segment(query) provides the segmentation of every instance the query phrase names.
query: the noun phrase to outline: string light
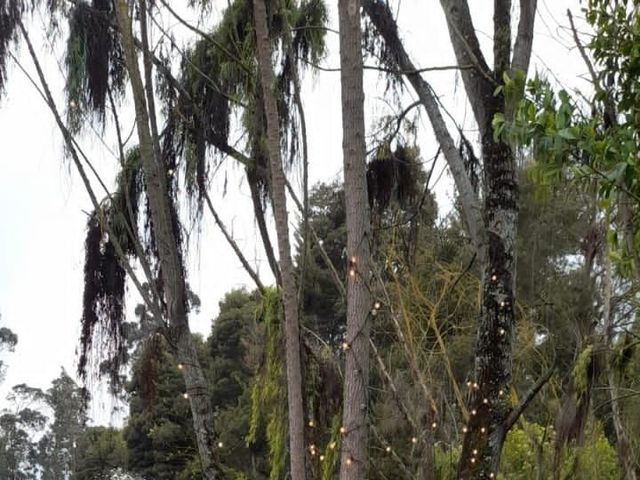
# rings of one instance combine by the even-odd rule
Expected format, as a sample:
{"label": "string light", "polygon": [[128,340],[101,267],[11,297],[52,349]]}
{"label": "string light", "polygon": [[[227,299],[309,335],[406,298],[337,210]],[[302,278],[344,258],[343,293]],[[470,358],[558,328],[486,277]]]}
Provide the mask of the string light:
{"label": "string light", "polygon": [[223,448],[224,445],[222,441],[219,441],[217,445],[219,449],[220,448]]}
{"label": "string light", "polygon": [[504,328],[500,328],[499,331],[500,336],[506,335],[505,334],[506,332]]}
{"label": "string light", "polygon": [[477,390],[478,388],[479,390],[479,386],[478,383],[473,383],[473,388]]}
{"label": "string light", "polygon": [[374,308],[377,310],[381,308],[381,305],[379,301],[376,301],[374,304]]}
{"label": "string light", "polygon": [[354,269],[350,269],[349,274],[351,277],[355,277],[355,271]]}
{"label": "string light", "polygon": [[342,344],[342,348],[344,352],[345,351],[349,349],[349,344],[347,342],[343,342]]}
{"label": "string light", "polygon": [[174,171],[173,169],[169,169],[167,172],[168,176],[173,176]]}
{"label": "string light", "polygon": [[184,399],[188,399],[189,397],[188,393],[184,392],[186,393],[183,393],[183,397]]}
{"label": "string light", "polygon": [[343,425],[339,430],[341,434],[344,434],[346,431],[346,429]]}
{"label": "string light", "polygon": [[476,460],[473,456],[470,460],[470,461],[473,465],[476,461]]}
{"label": "string light", "polygon": [[472,409],[471,411],[471,415],[473,416],[477,414],[477,413],[476,409]]}
{"label": "string light", "polygon": [[179,363],[177,366],[178,370],[183,370],[184,367],[182,363]]}
{"label": "string light", "polygon": [[484,397],[483,402],[485,405],[489,403],[489,401],[486,397],[485,399]]}
{"label": "string light", "polygon": [[495,282],[496,280],[497,282],[497,276],[498,275],[494,274],[491,276],[491,280]]}
{"label": "string light", "polygon": [[506,302],[502,301],[500,303],[500,307],[503,308],[504,308],[506,304],[504,303]]}
{"label": "string light", "polygon": [[336,442],[332,442],[329,444],[329,448],[332,450],[334,450],[336,446]]}
{"label": "string light", "polygon": [[495,474],[493,472],[489,474],[489,478],[495,478]]}
{"label": "string light", "polygon": [[504,390],[500,389],[498,393],[500,397],[501,396],[504,395]]}
{"label": "string light", "polygon": [[325,457],[324,455],[320,455],[319,459],[321,460],[319,461],[324,461]]}
{"label": "string light", "polygon": [[481,427],[481,430],[480,428],[481,433],[485,433],[486,432],[486,428],[485,427]]}
{"label": "string light", "polygon": [[416,437],[412,437],[411,440],[411,441],[413,444],[417,444],[418,439]]}
{"label": "string light", "polygon": [[391,453],[392,449],[391,446],[387,446],[385,449],[385,450],[387,453]]}
{"label": "string light", "polygon": [[468,431],[468,429],[465,425],[462,429],[463,433],[467,433]]}
{"label": "string light", "polygon": [[436,429],[437,427],[437,423],[434,421],[431,426],[432,426],[432,429]]}
{"label": "string light", "polygon": [[473,455],[477,455],[478,454],[478,450],[476,449],[473,450]]}
{"label": "string light", "polygon": [[471,388],[472,387],[472,383],[471,381],[467,381],[466,384],[468,388]]}
{"label": "string light", "polygon": [[315,423],[313,419],[311,419],[310,421],[309,419],[308,425],[310,428],[314,428],[315,427]]}
{"label": "string light", "polygon": [[351,457],[348,457],[346,460],[346,465],[350,466],[352,464],[352,460]]}

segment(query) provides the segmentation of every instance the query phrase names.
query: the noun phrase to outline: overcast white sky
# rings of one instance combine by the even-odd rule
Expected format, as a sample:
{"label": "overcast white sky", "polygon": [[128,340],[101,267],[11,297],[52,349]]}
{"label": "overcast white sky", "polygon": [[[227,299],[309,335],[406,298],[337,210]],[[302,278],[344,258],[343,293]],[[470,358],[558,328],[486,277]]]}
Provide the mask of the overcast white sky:
{"label": "overcast white sky", "polygon": [[[1,324],[10,328],[20,337],[15,353],[1,355],[8,365],[5,382],[0,387],[0,409],[9,388],[20,382],[46,389],[63,367],[72,375],[75,371],[81,307],[86,212],[91,210],[90,201],[74,168],[63,159],[61,137],[46,106],[21,71],[13,65],[9,69],[10,80],[0,106],[0,304]],[[308,121],[310,156],[310,176],[313,182],[341,179],[342,172],[340,98],[339,73],[319,72],[305,77],[303,97]],[[202,234],[191,246],[189,257],[189,281],[203,302],[200,313],[191,315],[192,330],[206,335],[217,312],[219,299],[230,289],[252,283],[206,213]],[[539,11],[536,23],[532,71],[550,72],[567,87],[587,88],[587,84],[577,77],[586,71],[574,47],[567,27],[566,8],[581,16],[578,0],[539,0]],[[454,60],[441,8],[437,0],[405,0],[400,3],[399,22],[402,34],[416,65],[422,67],[453,64]],[[214,181],[214,203],[248,257],[255,261],[263,277],[269,281],[268,268],[262,258],[262,248],[257,241],[249,195],[238,168],[220,169]],[[465,127],[473,127],[461,84],[451,71],[425,74],[443,101]],[[53,52],[41,33],[44,20],[36,13],[32,31],[53,92],[58,92],[58,106],[63,106],[62,90],[64,83],[58,64],[62,64],[64,41],[58,41]],[[108,128],[103,136],[89,131],[80,141],[104,179],[112,183],[117,162],[105,146],[115,150],[116,144]],[[390,113],[388,104],[382,101],[384,86],[373,72],[366,72],[365,87],[368,127],[378,116]],[[493,1],[475,0],[471,2],[475,24],[487,58],[491,62],[490,38]],[[421,115],[419,139],[424,159],[430,158],[437,150],[426,115]],[[102,396],[92,407],[92,416],[99,422],[109,422],[110,400]],[[446,174],[435,187],[439,204],[446,209],[453,192]],[[337,34],[327,33],[329,53],[323,65],[333,68],[339,66]],[[26,48],[14,49],[22,64],[33,71]],[[164,24],[174,29],[179,38],[187,37],[173,19],[165,18]],[[337,25],[336,0],[328,0],[333,26]],[[228,194],[223,197],[221,193],[225,173],[228,177]],[[408,105],[414,96],[409,88],[403,105]],[[196,19],[195,13],[182,9],[188,19]],[[125,130],[131,128],[133,120],[125,118]],[[228,1],[217,0],[220,11]]]}

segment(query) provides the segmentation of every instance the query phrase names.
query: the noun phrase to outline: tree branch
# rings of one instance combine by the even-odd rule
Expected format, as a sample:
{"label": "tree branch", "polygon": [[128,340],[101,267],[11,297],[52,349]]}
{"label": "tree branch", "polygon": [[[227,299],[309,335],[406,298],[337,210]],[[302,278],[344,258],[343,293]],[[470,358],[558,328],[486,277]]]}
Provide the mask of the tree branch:
{"label": "tree branch", "polygon": [[486,110],[486,99],[492,96],[495,84],[495,79],[483,56],[471,17],[467,0],[440,0],[447,22],[451,41],[457,61],[461,65],[474,64],[482,74],[478,76],[474,70],[469,71],[463,70],[461,74],[474,115],[482,132],[490,124],[492,113]]}
{"label": "tree branch", "polygon": [[[426,111],[432,125],[436,138],[440,145],[453,177],[462,202],[464,218],[472,241],[479,253],[484,247],[484,237],[483,224],[479,199],[474,191],[465,169],[464,162],[446,125],[431,86],[417,73],[410,73],[405,76],[416,92]],[[399,38],[397,26],[387,3],[381,0],[363,0],[363,6],[366,13],[385,42],[387,47],[393,54],[400,70],[407,71],[417,71]]]}
{"label": "tree branch", "polygon": [[521,415],[538,393],[549,380],[555,371],[556,368],[555,361],[553,366],[535,383],[521,400],[517,406],[512,409],[504,423],[504,428],[505,434],[510,430]]}
{"label": "tree branch", "polygon": [[513,56],[511,62],[511,73],[515,72],[516,70],[520,70],[526,73],[528,70],[531,56],[533,40],[533,34],[537,5],[537,0],[520,0],[520,17],[517,34],[513,51]]}
{"label": "tree branch", "polygon": [[510,66],[511,44],[511,0],[494,0],[494,36],[493,40],[494,62],[494,78],[500,79],[504,72],[508,71]]}
{"label": "tree branch", "polygon": [[245,270],[255,283],[261,294],[264,294],[265,288],[255,270],[251,266],[233,238],[229,233],[213,206],[210,197],[206,191],[203,194],[205,201],[215,221],[225,238],[236,254]]}

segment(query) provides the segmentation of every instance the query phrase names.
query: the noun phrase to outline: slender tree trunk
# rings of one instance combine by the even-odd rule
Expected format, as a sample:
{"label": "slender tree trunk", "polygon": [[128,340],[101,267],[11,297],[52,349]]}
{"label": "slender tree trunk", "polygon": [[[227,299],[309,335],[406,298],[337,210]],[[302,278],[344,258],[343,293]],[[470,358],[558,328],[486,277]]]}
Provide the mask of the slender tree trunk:
{"label": "slender tree trunk", "polygon": [[462,67],[461,76],[481,134],[484,174],[482,209],[474,192],[452,138],[443,122],[433,91],[416,71],[399,38],[395,21],[384,0],[364,0],[365,10],[392,53],[398,65],[417,92],[428,114],[453,176],[462,202],[464,217],[481,262],[482,282],[481,309],[477,325],[475,380],[472,384],[469,407],[470,419],[465,428],[465,436],[458,474],[460,478],[496,478],[501,451],[506,434],[526,405],[522,404],[512,409],[507,400],[511,379],[514,336],[515,264],[515,246],[517,219],[517,183],[513,153],[508,145],[501,141],[494,142],[491,122],[496,113],[510,114],[501,95],[494,95],[495,87],[501,84],[503,74],[518,69],[526,74],[530,59],[537,0],[520,0],[520,17],[514,49],[511,56],[511,0],[494,0],[494,69],[489,67],[480,48],[467,2],[463,0],[441,0],[457,62]]}
{"label": "slender tree trunk", "polygon": [[343,141],[344,183],[346,210],[347,250],[349,264],[347,298],[347,320],[343,415],[344,434],[342,439],[340,480],[363,480],[367,478],[368,456],[368,428],[367,424],[369,367],[369,317],[372,306],[370,290],[370,218],[366,177],[366,160],[363,77],[360,17],[360,0],[338,0],[339,19]]}
{"label": "slender tree trunk", "polygon": [[144,85],[141,76],[134,44],[131,21],[126,0],[117,0],[117,19],[122,35],[126,64],[130,79],[134,101],[140,153],[147,187],[147,191],[160,263],[169,323],[168,340],[173,347],[178,360],[187,367],[182,369],[192,413],[194,427],[204,478],[208,480],[222,478],[222,474],[214,460],[215,435],[212,409],[209,398],[206,380],[198,359],[196,350],[188,324],[185,273],[179,251],[178,240],[174,231],[172,218],[173,212],[169,195],[165,168],[162,161],[154,151],[154,140],[151,135],[149,113],[146,102]]}
{"label": "slender tree trunk", "polygon": [[604,272],[602,281],[603,295],[603,318],[604,316],[606,358],[605,365],[611,406],[612,420],[616,436],[616,450],[620,464],[624,472],[624,476],[625,480],[637,480],[636,469],[630,442],[623,422],[621,409],[619,401],[620,393],[612,365],[612,352],[614,337],[614,316],[612,310],[611,300],[612,294],[612,267],[608,249],[605,245],[602,257]]}
{"label": "slender tree trunk", "polygon": [[272,55],[269,37],[265,0],[253,0],[254,18],[261,84],[267,123],[267,138],[271,175],[271,192],[278,244],[280,269],[285,319],[287,387],[288,395],[291,480],[304,480],[306,476],[305,465],[304,423],[299,322],[295,274],[291,256],[285,188],[286,183],[281,160],[278,109],[272,90],[274,86],[274,75],[271,61]]}

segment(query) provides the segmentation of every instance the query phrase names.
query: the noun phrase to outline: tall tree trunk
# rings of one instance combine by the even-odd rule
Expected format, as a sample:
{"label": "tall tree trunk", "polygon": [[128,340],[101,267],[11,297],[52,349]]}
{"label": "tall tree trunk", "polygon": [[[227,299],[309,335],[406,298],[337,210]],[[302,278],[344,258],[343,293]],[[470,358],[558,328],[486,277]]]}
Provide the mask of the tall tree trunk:
{"label": "tall tree trunk", "polygon": [[254,19],[260,75],[267,125],[267,139],[271,176],[272,200],[278,244],[279,258],[285,317],[286,362],[289,418],[289,435],[291,476],[292,480],[304,480],[306,475],[305,467],[304,418],[302,395],[302,383],[299,320],[295,274],[291,256],[285,188],[286,183],[281,160],[278,111],[275,96],[272,92],[274,85],[274,78],[265,0],[253,0]]}
{"label": "tall tree trunk", "polygon": [[367,477],[368,457],[368,431],[367,420],[369,369],[369,317],[372,306],[370,291],[370,218],[366,177],[366,161],[363,78],[360,15],[360,0],[338,0],[339,19],[343,140],[344,184],[346,211],[347,251],[349,264],[347,298],[347,320],[343,414],[343,424],[344,432],[342,441],[340,475],[340,480],[362,480]]}
{"label": "tall tree trunk", "polygon": [[458,474],[460,478],[495,478],[506,433],[529,402],[541,387],[542,383],[537,384],[518,406],[512,409],[507,401],[511,378],[514,335],[515,270],[515,246],[517,219],[517,182],[514,157],[510,147],[502,141],[494,141],[491,123],[495,113],[510,115],[502,95],[494,96],[495,87],[501,84],[503,74],[519,69],[526,74],[530,59],[537,0],[520,0],[520,18],[513,54],[511,56],[511,0],[494,0],[494,68],[489,67],[480,48],[467,2],[463,0],[441,0],[449,31],[451,41],[458,64],[467,67],[460,71],[470,103],[480,130],[484,172],[482,209],[474,192],[452,138],[444,123],[431,88],[416,71],[399,38],[397,26],[388,6],[383,0],[364,0],[365,10],[384,39],[398,65],[417,92],[428,114],[453,176],[462,202],[464,218],[481,260],[482,284],[481,310],[477,325],[475,380],[472,384],[469,407],[470,417],[465,436]]}
{"label": "tall tree trunk", "polygon": [[616,450],[620,464],[624,472],[624,480],[637,480],[636,467],[630,441],[623,423],[621,408],[619,403],[620,391],[615,376],[615,372],[612,366],[613,357],[614,327],[614,315],[612,311],[612,267],[608,249],[605,244],[602,255],[603,271],[602,285],[603,293],[603,311],[605,335],[606,360],[604,365],[606,370],[607,380],[611,406],[612,420],[616,436]]}
{"label": "tall tree trunk", "polygon": [[165,167],[154,150],[154,140],[151,135],[149,113],[145,96],[145,91],[139,68],[133,38],[131,21],[126,0],[118,0],[116,4],[117,8],[117,21],[122,34],[126,66],[130,78],[134,101],[140,153],[144,172],[154,232],[157,244],[169,324],[168,337],[175,351],[178,361],[187,366],[182,370],[192,413],[194,427],[204,478],[210,480],[222,477],[222,473],[214,460],[214,446],[215,442],[214,419],[208,393],[207,383],[198,359],[188,323],[185,274],[179,251],[178,240],[174,231],[172,218],[173,212],[168,189]]}

